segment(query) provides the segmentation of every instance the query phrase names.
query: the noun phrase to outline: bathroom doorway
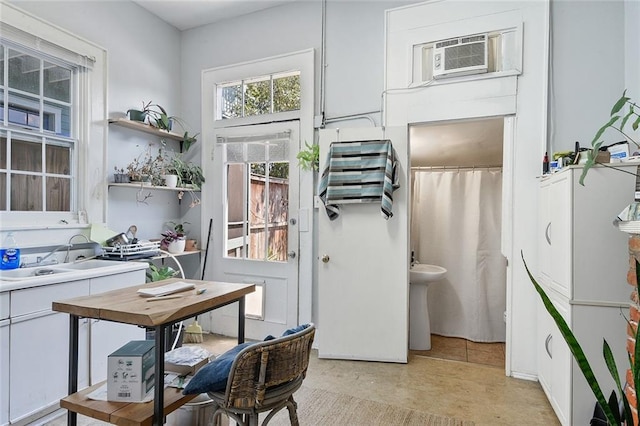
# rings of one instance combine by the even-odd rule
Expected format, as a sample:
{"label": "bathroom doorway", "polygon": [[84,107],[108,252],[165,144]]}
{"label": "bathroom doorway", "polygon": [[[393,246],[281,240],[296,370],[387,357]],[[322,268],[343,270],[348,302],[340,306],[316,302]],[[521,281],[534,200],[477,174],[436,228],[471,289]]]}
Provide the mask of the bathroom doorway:
{"label": "bathroom doorway", "polygon": [[506,261],[501,251],[503,162],[505,117],[491,117],[416,124],[410,126],[411,192],[410,248],[418,262],[444,266],[448,272],[444,279],[428,285],[428,311],[433,345],[430,351],[416,351],[415,354],[500,366],[504,367],[506,331],[504,316],[506,309]]}

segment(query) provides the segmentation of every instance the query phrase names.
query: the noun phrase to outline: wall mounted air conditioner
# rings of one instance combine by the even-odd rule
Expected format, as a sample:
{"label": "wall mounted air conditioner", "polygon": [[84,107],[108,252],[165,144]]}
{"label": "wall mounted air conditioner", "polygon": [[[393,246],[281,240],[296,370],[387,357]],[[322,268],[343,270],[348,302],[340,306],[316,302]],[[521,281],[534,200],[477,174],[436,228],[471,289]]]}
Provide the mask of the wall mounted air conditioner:
{"label": "wall mounted air conditioner", "polygon": [[433,49],[433,78],[437,79],[488,72],[488,53],[487,42],[488,38],[487,34],[474,35],[450,39],[436,42]]}

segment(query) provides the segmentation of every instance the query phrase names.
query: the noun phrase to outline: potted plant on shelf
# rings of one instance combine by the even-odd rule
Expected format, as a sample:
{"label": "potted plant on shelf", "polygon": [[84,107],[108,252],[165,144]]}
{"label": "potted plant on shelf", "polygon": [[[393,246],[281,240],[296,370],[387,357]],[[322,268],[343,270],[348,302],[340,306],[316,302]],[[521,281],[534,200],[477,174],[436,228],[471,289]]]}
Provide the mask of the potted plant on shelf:
{"label": "potted plant on shelf", "polygon": [[175,158],[175,154],[171,154],[166,150],[165,143],[164,139],[157,158],[161,171],[161,178],[163,179],[164,185],[170,188],[174,188],[178,186],[179,180],[179,173],[175,166],[173,159]]}
{"label": "potted plant on shelf", "polygon": [[113,168],[115,169],[114,177],[114,183],[128,183],[130,182],[130,178],[128,174],[126,172],[124,168],[118,168],[117,166]]}
{"label": "potted plant on shelf", "polygon": [[142,122],[144,123],[151,111],[151,107],[152,105],[151,101],[145,103],[143,100],[142,105],[142,109],[135,109],[135,108],[127,110],[127,114],[130,120],[135,121]]}
{"label": "potted plant on shelf", "polygon": [[185,247],[184,251],[197,251],[197,240],[193,238],[189,238],[189,233],[186,229],[185,225],[190,225],[190,223],[186,221],[182,222],[170,221],[166,223],[172,225],[175,232],[185,235],[185,241],[186,239]]}
{"label": "potted plant on shelf", "polygon": [[202,168],[199,166],[189,161],[184,160],[183,155],[176,155],[171,158],[170,166],[168,166],[178,174],[178,185],[185,188],[199,190],[204,182],[205,180]]}
{"label": "potted plant on shelf", "polygon": [[185,249],[186,240],[184,233],[177,232],[174,230],[167,230],[162,233],[161,248],[166,250],[172,254],[177,254],[182,253]]}
{"label": "potted plant on shelf", "polygon": [[138,182],[149,185],[153,184],[155,185],[159,184],[161,177],[160,178],[161,172],[159,162],[160,161],[159,157],[154,157],[151,153],[151,143],[145,151],[131,161],[126,167],[126,172],[131,182]]}

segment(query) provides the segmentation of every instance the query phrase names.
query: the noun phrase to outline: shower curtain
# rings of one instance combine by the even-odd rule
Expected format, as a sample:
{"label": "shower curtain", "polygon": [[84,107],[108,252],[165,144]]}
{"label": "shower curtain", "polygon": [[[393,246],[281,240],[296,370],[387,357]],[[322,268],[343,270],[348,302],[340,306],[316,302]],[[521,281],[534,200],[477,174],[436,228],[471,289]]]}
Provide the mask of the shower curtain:
{"label": "shower curtain", "polygon": [[429,286],[428,295],[428,308],[432,333],[445,336],[458,337],[478,342],[504,342],[507,329],[502,316],[506,308],[506,262],[500,251],[501,235],[501,204],[502,170],[489,169],[426,171],[415,171],[411,223],[411,247],[418,262],[444,266],[448,272],[444,279]]}

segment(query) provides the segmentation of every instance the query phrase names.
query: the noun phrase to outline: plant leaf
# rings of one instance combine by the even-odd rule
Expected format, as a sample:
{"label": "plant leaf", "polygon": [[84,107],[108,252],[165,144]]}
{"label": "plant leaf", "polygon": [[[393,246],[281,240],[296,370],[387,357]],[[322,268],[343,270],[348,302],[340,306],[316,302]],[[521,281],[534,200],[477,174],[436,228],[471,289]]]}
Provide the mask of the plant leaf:
{"label": "plant leaf", "polygon": [[620,129],[623,129],[629,119],[634,113],[634,111],[633,106],[630,106],[629,111],[623,118],[620,124]]}
{"label": "plant leaf", "polygon": [[612,126],[616,121],[620,119],[620,118],[621,117],[618,115],[611,117],[609,121],[598,130],[592,141],[592,147],[598,141],[606,129]]}
{"label": "plant leaf", "polygon": [[[603,356],[607,367],[610,373],[616,384],[619,393],[622,397],[625,413],[625,418],[631,418],[631,411],[630,406],[623,389],[620,379],[617,366],[612,352],[608,343],[605,338],[603,340]],[[617,410],[613,413],[615,414],[619,422],[620,421],[619,414]]]}
{"label": "plant leaf", "polygon": [[612,108],[610,115],[616,114],[616,113],[620,111],[625,104],[630,98],[626,96],[626,88],[620,99],[616,102]]}
{"label": "plant leaf", "polygon": [[529,270],[521,250],[521,256],[527,273],[540,297],[548,313],[551,315],[573,355],[573,356],[597,400],[611,425],[619,425],[606,400],[583,350],[571,330],[562,316],[557,310],[542,288],[537,282]]}
{"label": "plant leaf", "polygon": [[632,127],[634,131],[637,130],[640,125],[640,114],[637,119],[633,122]]}
{"label": "plant leaf", "polygon": [[589,169],[595,165],[598,151],[600,146],[602,145],[603,141],[599,141],[591,150],[587,151],[587,160],[583,167],[582,173],[579,180],[579,183],[584,186],[584,181]]}

